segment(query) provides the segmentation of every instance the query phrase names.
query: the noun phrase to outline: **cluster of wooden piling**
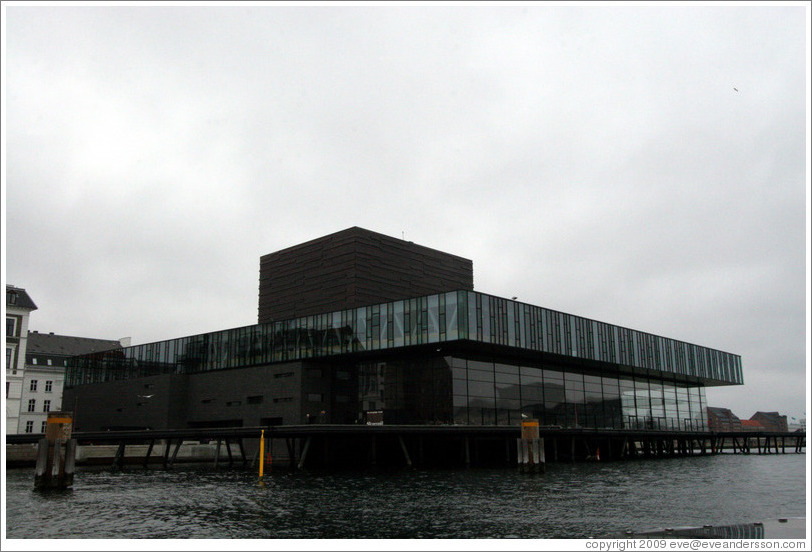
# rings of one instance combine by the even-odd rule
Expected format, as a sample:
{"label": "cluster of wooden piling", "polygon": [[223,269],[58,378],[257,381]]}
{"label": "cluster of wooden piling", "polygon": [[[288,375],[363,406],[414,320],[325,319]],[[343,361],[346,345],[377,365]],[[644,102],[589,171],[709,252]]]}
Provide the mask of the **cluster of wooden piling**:
{"label": "cluster of wooden piling", "polygon": [[71,438],[73,417],[71,412],[63,412],[50,412],[47,417],[45,437],[41,438],[38,443],[37,458],[35,477],[35,487],[40,489],[55,488],[64,488],[72,486],[75,466],[75,458],[77,443],[76,439]]}
{"label": "cluster of wooden piling", "polygon": [[524,472],[541,472],[545,471],[545,456],[544,439],[539,437],[539,420],[531,419],[522,421],[521,430],[521,436],[517,441],[517,460],[520,470]]}

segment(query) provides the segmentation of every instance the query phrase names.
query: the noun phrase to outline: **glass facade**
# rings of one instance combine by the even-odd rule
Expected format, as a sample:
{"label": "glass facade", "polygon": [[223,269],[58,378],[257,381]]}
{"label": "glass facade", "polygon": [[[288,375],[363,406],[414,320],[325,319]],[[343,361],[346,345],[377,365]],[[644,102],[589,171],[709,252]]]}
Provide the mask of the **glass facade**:
{"label": "glass facade", "polygon": [[[376,362],[358,366],[360,402],[390,405],[390,415],[403,420],[414,418],[416,411],[423,422],[516,424],[523,414],[535,417],[547,425],[605,427],[704,428],[704,385],[743,384],[741,358],[737,355],[476,292],[456,291],[146,344],[72,358],[68,363],[66,387],[161,374],[185,374],[345,355],[451,342],[493,345],[493,360],[475,360],[472,355],[423,359],[422,364],[412,360]],[[537,359],[525,365],[499,360],[509,352]]]}
{"label": "glass facade", "polygon": [[[656,429],[665,430],[706,430],[704,387],[689,387],[673,381],[649,381],[643,378],[630,378],[590,375],[536,367],[453,357],[446,358],[451,374],[453,419],[442,419],[444,423],[487,425],[517,425],[523,417],[539,419],[540,425],[570,427]],[[665,395],[673,398],[673,407],[663,408]],[[438,396],[437,403],[442,402],[442,397]]]}

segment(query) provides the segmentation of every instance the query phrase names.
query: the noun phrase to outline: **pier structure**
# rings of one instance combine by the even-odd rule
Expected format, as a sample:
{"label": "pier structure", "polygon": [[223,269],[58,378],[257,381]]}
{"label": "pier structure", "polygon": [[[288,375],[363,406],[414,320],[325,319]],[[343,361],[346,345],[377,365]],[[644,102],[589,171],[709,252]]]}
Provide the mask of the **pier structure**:
{"label": "pier structure", "polygon": [[[218,467],[249,467],[258,464],[259,438],[263,431],[273,466],[295,469],[388,466],[417,467],[521,466],[526,463],[516,441],[522,441],[523,432],[520,426],[430,426],[390,425],[364,426],[358,425],[311,424],[296,426],[243,427],[172,430],[83,432],[72,435],[78,444],[117,445],[116,454],[106,460],[112,467],[157,464],[170,469],[176,461],[179,449],[184,442],[204,442],[217,443],[214,456],[203,458]],[[598,429],[538,427],[538,438],[525,432],[525,438],[543,444],[535,452],[536,463],[598,461],[602,462],[685,457],[726,453],[745,454],[805,453],[806,433],[761,434]],[[39,435],[7,435],[6,442],[11,445],[37,442]],[[134,451],[139,444],[141,456],[127,455],[127,450]],[[152,454],[156,447],[162,450],[162,454]]]}

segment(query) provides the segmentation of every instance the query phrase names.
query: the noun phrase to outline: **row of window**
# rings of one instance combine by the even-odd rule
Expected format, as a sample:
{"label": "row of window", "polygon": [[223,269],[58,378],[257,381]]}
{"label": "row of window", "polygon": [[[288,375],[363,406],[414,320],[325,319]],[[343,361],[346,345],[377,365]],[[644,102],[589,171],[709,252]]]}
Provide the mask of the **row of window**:
{"label": "row of window", "polygon": [[[306,397],[309,402],[323,402],[324,399],[323,394],[308,393]],[[247,397],[247,404],[262,404],[264,398],[261,396],[251,396]],[[293,397],[283,397],[279,398],[273,398],[272,403],[289,402],[293,402]],[[242,401],[238,400],[231,401],[227,401],[225,406],[241,406]],[[208,404],[214,400],[210,399],[205,399],[200,402]]]}
{"label": "row of window", "polygon": [[[53,359],[47,357],[46,361],[46,365],[49,366],[53,366]],[[32,357],[31,362],[34,365],[38,365],[38,358],[36,357]],[[63,360],[63,366],[67,366],[67,360]]]}
{"label": "row of window", "polygon": [[[28,402],[28,412],[36,412],[36,399],[30,399]],[[51,400],[43,400],[43,407],[42,412],[51,412]]]}
{"label": "row of window", "polygon": [[[25,429],[25,433],[33,433],[34,421],[26,421]],[[40,433],[44,434],[46,430],[46,426],[47,422],[43,421],[41,424],[40,429]]]}
{"label": "row of window", "polygon": [[[45,380],[44,392],[52,392],[53,388],[53,380]],[[38,390],[38,380],[31,379],[30,382],[30,388],[29,386],[30,391],[35,392]]]}
{"label": "row of window", "polygon": [[[246,397],[246,404],[262,404],[264,401],[264,396],[260,395],[255,395]],[[289,402],[293,402],[293,397],[283,397],[279,398],[273,398],[272,403]],[[232,407],[242,405],[242,401],[238,400],[225,401],[225,405]],[[308,400],[315,401],[322,401],[322,395],[312,395],[308,395]],[[200,400],[202,404],[211,404],[216,399],[208,398]]]}
{"label": "row of window", "polygon": [[706,427],[704,387],[687,387],[683,382],[658,380],[621,374],[594,375],[566,371],[552,364],[545,366],[530,366],[446,356],[428,360],[401,360],[358,365],[357,396],[363,410],[381,408],[392,423],[513,424],[526,417],[537,418],[544,424],[571,427],[609,427],[616,428],[641,427],[675,430],[679,429],[700,430]]}
{"label": "row of window", "polygon": [[647,370],[690,376],[714,382],[742,383],[741,360],[739,356],[715,350],[471,291],[459,291],[205,334],[70,358],[66,386],[170,373],[191,373],[422,344],[458,340],[470,340],[503,345]]}

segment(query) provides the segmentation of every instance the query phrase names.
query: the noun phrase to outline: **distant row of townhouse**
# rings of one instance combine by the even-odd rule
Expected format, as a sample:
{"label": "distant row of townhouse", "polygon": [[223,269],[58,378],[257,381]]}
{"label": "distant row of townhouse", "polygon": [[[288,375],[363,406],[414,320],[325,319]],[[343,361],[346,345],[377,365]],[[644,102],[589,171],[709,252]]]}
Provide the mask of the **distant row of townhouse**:
{"label": "distant row of townhouse", "polygon": [[[115,349],[130,345],[129,338],[118,340],[110,340],[57,335],[53,333],[43,333],[28,330],[30,314],[38,308],[25,289],[6,284],[6,387],[5,391],[6,407],[6,434],[31,433],[44,433],[48,411],[62,410],[62,399],[66,362],[69,357],[99,351]],[[71,411],[73,405],[65,405]]]}
{"label": "distant row of townhouse", "polygon": [[741,419],[733,413],[730,409],[717,407],[707,407],[709,428],[713,431],[728,432],[750,431],[783,432],[798,430],[805,430],[805,420],[801,420],[801,424],[788,424],[787,415],[782,415],[777,412],[757,412],[749,419]]}

